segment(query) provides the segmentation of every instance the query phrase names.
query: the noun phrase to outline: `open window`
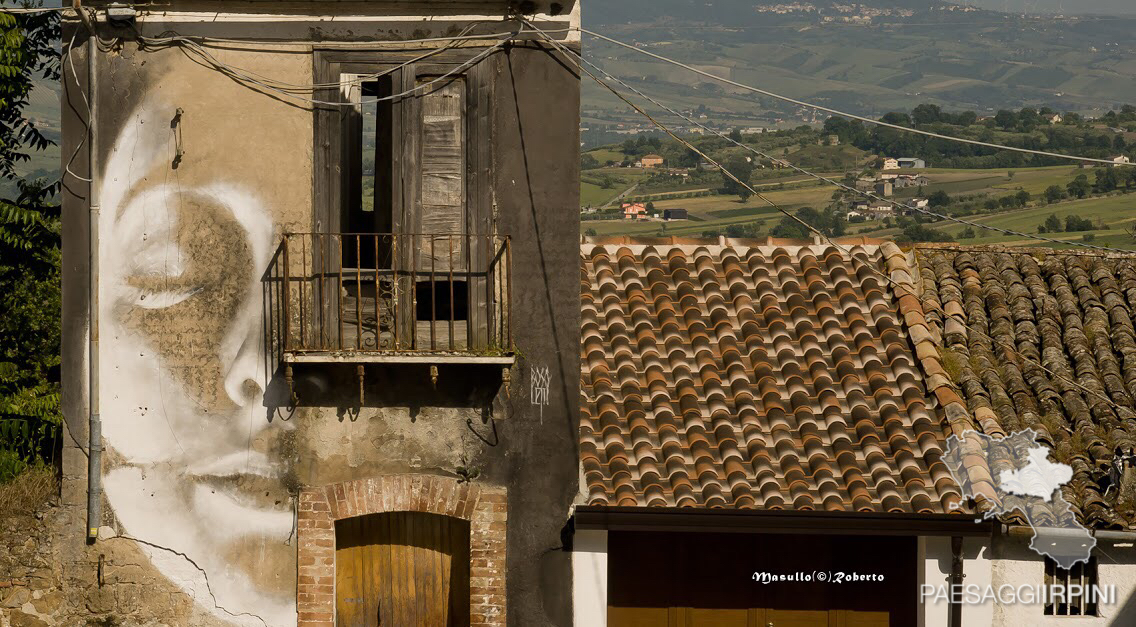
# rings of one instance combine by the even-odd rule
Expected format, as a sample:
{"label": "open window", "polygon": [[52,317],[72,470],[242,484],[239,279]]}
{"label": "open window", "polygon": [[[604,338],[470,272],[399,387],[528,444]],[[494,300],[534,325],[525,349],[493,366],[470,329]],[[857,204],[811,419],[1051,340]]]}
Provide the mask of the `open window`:
{"label": "open window", "polygon": [[[339,84],[340,111],[321,110],[317,115],[317,168],[321,142],[326,149],[325,180],[317,186],[316,199],[323,213],[314,231],[339,234],[337,246],[329,246],[330,272],[343,273],[341,302],[324,308],[324,317],[335,326],[345,320],[345,342],[413,350],[468,352],[494,348],[501,344],[500,304],[505,283],[503,239],[493,234],[490,195],[490,82],[489,60],[455,72],[460,63],[390,63],[359,59],[363,53],[339,52],[322,54],[328,62],[319,64],[332,82]],[[332,62],[327,55],[357,60]]]}

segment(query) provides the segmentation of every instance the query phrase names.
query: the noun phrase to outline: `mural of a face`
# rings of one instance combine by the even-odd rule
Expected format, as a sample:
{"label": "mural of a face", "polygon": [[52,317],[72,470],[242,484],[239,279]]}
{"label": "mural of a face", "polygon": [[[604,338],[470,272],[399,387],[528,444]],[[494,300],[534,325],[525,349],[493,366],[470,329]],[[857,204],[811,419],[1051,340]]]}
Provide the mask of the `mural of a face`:
{"label": "mural of a face", "polygon": [[137,538],[157,569],[220,619],[235,624],[295,624],[293,508],[282,478],[290,470],[278,461],[291,436],[288,422],[268,419],[262,397],[265,379],[261,277],[276,244],[273,222],[254,189],[228,179],[223,170],[207,176],[175,166],[175,135],[170,125],[177,108],[151,96],[125,121],[104,169],[100,258],[101,410],[105,443],[104,486],[108,501],[127,536]]}

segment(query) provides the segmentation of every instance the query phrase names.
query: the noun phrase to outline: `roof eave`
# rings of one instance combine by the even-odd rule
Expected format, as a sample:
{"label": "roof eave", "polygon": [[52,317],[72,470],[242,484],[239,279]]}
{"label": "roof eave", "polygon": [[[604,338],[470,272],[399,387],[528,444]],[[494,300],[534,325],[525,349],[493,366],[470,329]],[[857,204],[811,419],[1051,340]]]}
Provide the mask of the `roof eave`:
{"label": "roof eave", "polygon": [[855,535],[928,536],[992,536],[996,529],[995,522],[959,513],[948,514],[885,513],[879,512],[756,510],[679,508],[673,507],[577,506],[573,513],[574,527],[578,530],[649,531],[722,533],[755,533]]}

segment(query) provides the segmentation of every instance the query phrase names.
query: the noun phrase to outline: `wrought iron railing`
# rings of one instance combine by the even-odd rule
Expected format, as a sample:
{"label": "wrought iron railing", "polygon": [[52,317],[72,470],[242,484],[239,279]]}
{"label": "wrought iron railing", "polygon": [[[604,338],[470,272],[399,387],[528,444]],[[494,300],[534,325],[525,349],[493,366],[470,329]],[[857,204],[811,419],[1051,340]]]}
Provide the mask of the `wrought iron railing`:
{"label": "wrought iron railing", "polygon": [[454,234],[376,234],[294,233],[285,235],[265,275],[266,333],[278,359],[351,359],[362,354],[437,353],[485,355],[510,355],[513,350],[510,308],[510,240],[507,236]]}

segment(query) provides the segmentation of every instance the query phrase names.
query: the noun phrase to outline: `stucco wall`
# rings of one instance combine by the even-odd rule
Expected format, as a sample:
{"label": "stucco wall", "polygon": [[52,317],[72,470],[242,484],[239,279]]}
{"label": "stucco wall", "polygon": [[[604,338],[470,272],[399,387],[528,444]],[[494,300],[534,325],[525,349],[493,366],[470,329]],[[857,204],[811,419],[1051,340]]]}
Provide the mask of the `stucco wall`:
{"label": "stucco wall", "polygon": [[[1043,627],[1058,627],[1070,624],[1097,626],[1133,624],[1136,619],[1136,557],[1132,543],[1099,539],[1094,554],[1098,560],[1099,584],[1116,586],[1116,604],[1100,604],[1098,616],[1061,617],[1044,615],[1044,605],[1040,603],[1002,603],[992,600],[982,603],[963,603],[961,624],[1004,627],[1027,625]],[[991,541],[985,538],[968,538],[964,540],[964,586],[978,586],[980,595],[990,585],[996,592],[1003,586],[1041,586],[1044,582],[1044,559],[1029,547],[1030,537],[1001,535]],[[920,538],[923,567],[920,584],[948,587],[951,562],[950,537]],[[921,627],[947,627],[950,605],[942,600],[928,599],[922,606]]]}
{"label": "stucco wall", "polygon": [[[76,597],[67,610],[140,623],[290,625],[296,621],[296,495],[305,487],[408,471],[457,477],[460,467],[479,471],[475,481],[508,490],[508,624],[571,624],[571,571],[560,537],[577,484],[574,417],[578,393],[578,143],[579,87],[575,77],[545,51],[519,46],[497,55],[498,86],[494,112],[494,196],[498,232],[513,237],[514,338],[521,357],[511,373],[511,393],[500,392],[491,404],[463,402],[431,390],[425,366],[372,373],[368,386],[386,386],[384,402],[349,411],[359,393],[351,378],[329,371],[344,395],[341,405],[285,409],[286,400],[269,392],[276,367],[265,357],[261,276],[284,231],[307,231],[312,219],[312,109],[263,89],[251,88],[193,60],[176,47],[142,51],[129,41],[99,58],[100,281],[101,398],[104,441],[102,539],[92,547],[84,543],[86,490],[87,186],[74,177],[65,189],[64,286],[64,402],[67,427],[63,503],[58,525],[62,588]],[[256,74],[295,84],[312,83],[311,47],[254,45],[210,47],[216,59]],[[350,31],[352,40],[445,34],[452,27],[373,21],[321,27],[319,37]],[[82,141],[86,109],[72,76],[64,100],[64,154],[79,151],[70,169],[83,173],[87,165]],[[243,19],[216,25],[217,31],[257,38],[277,33],[273,24]],[[155,593],[136,603],[82,601],[115,595],[127,585],[142,585]],[[86,81],[84,50],[74,56],[81,86]],[[177,28],[210,33],[209,24],[187,23]],[[462,372],[443,369],[440,384]]]}
{"label": "stucco wall", "polygon": [[[1136,555],[1131,542],[1119,542],[1100,539],[1093,552],[1098,561],[1098,576],[1100,585],[1116,585],[1116,604],[1100,604],[1097,617],[1068,617],[1044,616],[1044,606],[1040,604],[997,605],[994,609],[993,624],[1001,626],[1026,625],[1041,627],[1062,627],[1074,620],[1078,626],[1130,625],[1136,623]],[[995,587],[1007,584],[1014,586],[1027,585],[1041,585],[1044,581],[1044,560],[1030,548],[1028,536],[1002,536],[995,541],[992,565],[992,583]]]}
{"label": "stucco wall", "polygon": [[[920,558],[922,565],[919,584],[933,586],[937,589],[942,586],[950,586],[950,576],[953,557],[950,536],[920,537]],[[963,585],[977,585],[984,588],[991,583],[991,552],[989,540],[969,537],[963,539]],[[933,598],[921,599],[920,627],[948,627],[950,603]],[[992,625],[994,603],[962,605],[962,625]]]}
{"label": "stucco wall", "polygon": [[575,625],[584,626],[605,627],[607,623],[608,581],[607,544],[608,532],[604,530],[581,530],[575,532],[573,539],[572,563],[573,569],[573,600]]}

